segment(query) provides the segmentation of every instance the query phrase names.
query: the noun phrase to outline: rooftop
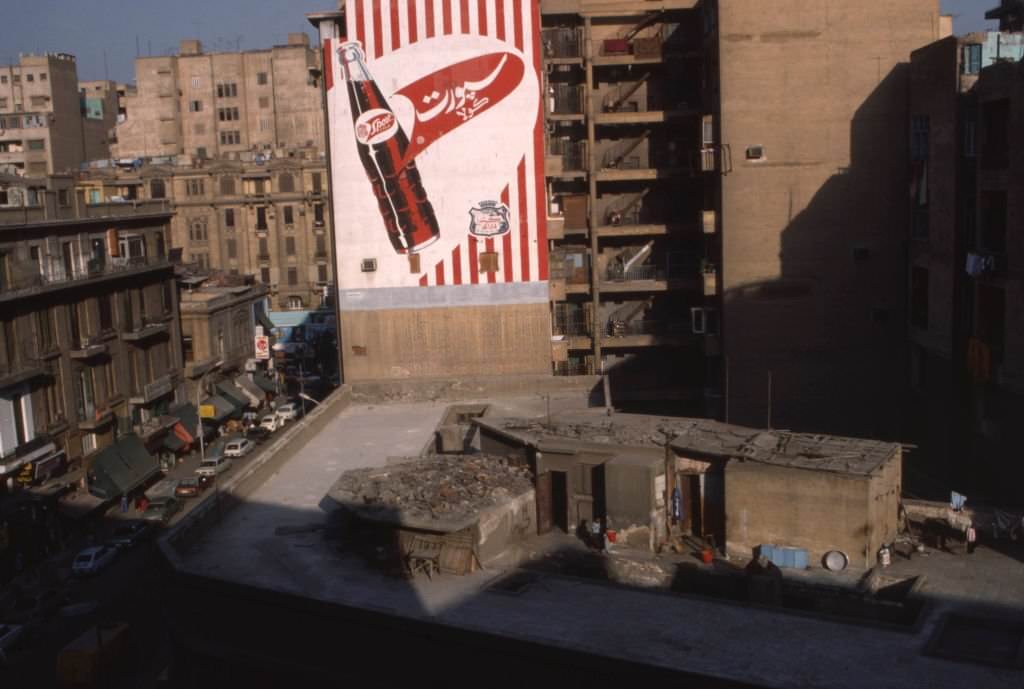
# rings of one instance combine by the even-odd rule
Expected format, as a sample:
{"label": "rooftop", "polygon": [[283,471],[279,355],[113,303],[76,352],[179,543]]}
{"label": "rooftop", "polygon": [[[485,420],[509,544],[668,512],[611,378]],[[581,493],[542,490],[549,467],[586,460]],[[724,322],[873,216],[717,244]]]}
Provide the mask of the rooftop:
{"label": "rooftop", "polygon": [[697,418],[680,418],[625,414],[606,415],[602,410],[587,410],[555,415],[549,420],[485,417],[475,420],[477,424],[515,438],[531,446],[540,448],[564,445],[564,441],[588,447],[607,446],[662,448],[667,444],[677,453],[704,459],[724,459],[737,458],[769,464],[809,470],[857,475],[870,475],[901,452],[899,444],[871,440],[750,428]]}

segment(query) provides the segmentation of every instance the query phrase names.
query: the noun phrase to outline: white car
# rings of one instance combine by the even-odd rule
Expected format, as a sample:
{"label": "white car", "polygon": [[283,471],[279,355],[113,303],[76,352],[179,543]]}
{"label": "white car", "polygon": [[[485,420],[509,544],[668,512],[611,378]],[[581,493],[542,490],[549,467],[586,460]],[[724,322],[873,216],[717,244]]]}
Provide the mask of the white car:
{"label": "white car", "polygon": [[21,625],[7,624],[0,623],[0,662],[6,662],[8,653],[10,649],[25,633],[25,627]]}
{"label": "white car", "polygon": [[225,455],[209,458],[202,462],[195,471],[196,474],[202,476],[214,476],[228,470],[232,464],[231,458]]}
{"label": "white car", "polygon": [[283,424],[283,420],[276,414],[266,414],[260,421],[260,427],[270,432],[274,432],[280,428]]}
{"label": "white car", "polygon": [[72,565],[72,570],[73,574],[81,576],[96,574],[109,565],[114,561],[118,553],[117,548],[111,545],[89,547],[83,550],[74,558]]}
{"label": "white car", "polygon": [[249,440],[245,438],[236,438],[228,441],[225,445],[223,453],[225,457],[241,457],[247,454],[254,448],[254,444]]}
{"label": "white car", "polygon": [[301,409],[299,404],[292,402],[288,402],[277,407],[275,413],[279,418],[283,424],[287,421],[292,421],[297,419],[301,413]]}

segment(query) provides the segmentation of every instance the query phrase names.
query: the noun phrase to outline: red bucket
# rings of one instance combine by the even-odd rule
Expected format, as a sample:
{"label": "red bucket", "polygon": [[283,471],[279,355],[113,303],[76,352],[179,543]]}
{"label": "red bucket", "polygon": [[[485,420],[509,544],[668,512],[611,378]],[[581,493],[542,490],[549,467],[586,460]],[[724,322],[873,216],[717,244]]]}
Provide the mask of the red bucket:
{"label": "red bucket", "polygon": [[713,561],[713,550],[710,548],[704,548],[701,552],[701,559],[704,564],[711,564]]}
{"label": "red bucket", "polygon": [[607,529],[606,534],[607,540],[611,543],[617,543],[617,532],[611,529]]}

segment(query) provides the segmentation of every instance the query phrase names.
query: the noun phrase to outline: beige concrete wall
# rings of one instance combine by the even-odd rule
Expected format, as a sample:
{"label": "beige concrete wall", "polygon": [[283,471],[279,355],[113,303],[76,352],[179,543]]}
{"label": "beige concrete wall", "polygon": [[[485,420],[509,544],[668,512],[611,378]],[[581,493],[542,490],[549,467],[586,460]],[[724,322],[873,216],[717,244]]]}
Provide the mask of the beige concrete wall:
{"label": "beige concrete wall", "polygon": [[868,557],[873,557],[883,544],[893,544],[898,533],[898,513],[902,489],[902,457],[898,456],[883,467],[877,475],[872,477],[869,483],[870,522],[872,526],[867,547]]}
{"label": "beige concrete wall", "polygon": [[547,304],[463,307],[346,312],[341,314],[341,332],[339,338],[343,344],[344,372],[346,382],[351,383],[365,380],[494,375],[537,374],[550,373],[550,318]]}
{"label": "beige concrete wall", "polygon": [[183,152],[180,131],[182,115],[178,95],[178,78],[176,58],[172,56],[137,58],[135,64],[137,90],[135,94],[125,97],[127,120],[117,126],[117,143],[112,146],[112,157],[134,157],[175,155]]}
{"label": "beige concrete wall", "polygon": [[[759,3],[719,2],[720,93],[719,136],[733,169],[722,178],[722,225],[724,306],[723,335],[728,364],[730,421],[755,425],[773,424],[857,435],[895,434],[894,383],[903,380],[904,242],[907,212],[907,84],[905,67],[911,51],[938,38],[938,0],[907,0],[897,3],[835,3],[822,0],[774,0]],[[764,146],[765,159],[746,162],[745,149],[757,145]],[[854,260],[853,249],[868,248],[868,260]]]}
{"label": "beige concrete wall", "polygon": [[733,460],[725,468],[726,521],[727,548],[748,553],[752,548],[764,544],[804,548],[810,552],[812,563],[817,562],[828,550],[837,549],[845,552],[855,566],[863,566],[874,557],[872,532],[884,532],[872,518],[880,518],[871,508],[871,493],[868,479]]}

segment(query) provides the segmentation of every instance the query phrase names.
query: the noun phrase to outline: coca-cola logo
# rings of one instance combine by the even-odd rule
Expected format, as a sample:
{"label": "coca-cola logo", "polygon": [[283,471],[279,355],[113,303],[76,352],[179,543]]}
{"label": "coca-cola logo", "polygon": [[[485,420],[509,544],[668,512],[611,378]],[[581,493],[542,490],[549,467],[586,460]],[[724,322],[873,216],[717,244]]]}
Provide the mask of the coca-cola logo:
{"label": "coca-cola logo", "polygon": [[355,127],[356,138],[361,143],[367,145],[379,144],[391,138],[397,133],[399,125],[395,115],[390,111],[382,109],[373,109],[365,112],[356,120]]}

